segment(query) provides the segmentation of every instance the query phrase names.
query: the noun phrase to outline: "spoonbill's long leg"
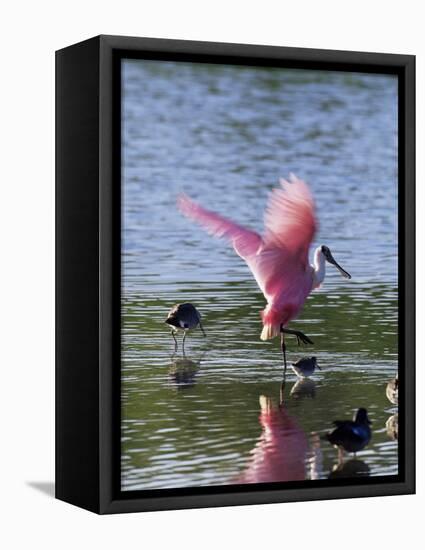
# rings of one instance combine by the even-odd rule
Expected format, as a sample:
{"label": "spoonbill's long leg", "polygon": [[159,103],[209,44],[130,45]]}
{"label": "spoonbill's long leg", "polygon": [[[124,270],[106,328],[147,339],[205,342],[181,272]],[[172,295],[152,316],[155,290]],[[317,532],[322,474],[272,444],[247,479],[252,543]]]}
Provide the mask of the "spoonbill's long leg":
{"label": "spoonbill's long leg", "polygon": [[298,344],[299,346],[300,342],[300,341],[305,344],[313,344],[313,341],[303,333],[300,331],[281,327],[281,333],[284,333],[296,336]]}
{"label": "spoonbill's long leg", "polygon": [[286,347],[284,338],[284,334],[282,328],[281,329],[281,349],[283,357],[284,365],[284,371],[283,376],[285,380],[287,366],[286,357]]}
{"label": "spoonbill's long leg", "polygon": [[206,334],[203,327],[201,322],[200,321],[199,325],[204,337],[206,337]]}
{"label": "spoonbill's long leg", "polygon": [[187,332],[188,331],[184,330],[183,343],[182,341],[183,352],[183,354],[185,350],[184,349],[185,340]]}

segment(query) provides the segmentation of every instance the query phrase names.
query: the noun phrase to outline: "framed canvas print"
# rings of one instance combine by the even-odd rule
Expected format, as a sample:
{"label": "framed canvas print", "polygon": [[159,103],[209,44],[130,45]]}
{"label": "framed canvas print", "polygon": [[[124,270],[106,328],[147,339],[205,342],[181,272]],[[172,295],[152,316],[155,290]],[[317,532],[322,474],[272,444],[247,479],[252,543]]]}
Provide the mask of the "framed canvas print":
{"label": "framed canvas print", "polygon": [[414,493],[414,56],[334,51],[107,36],[99,36],[57,52],[56,111],[57,274],[56,397],[56,497],[98,513],[108,513]]}

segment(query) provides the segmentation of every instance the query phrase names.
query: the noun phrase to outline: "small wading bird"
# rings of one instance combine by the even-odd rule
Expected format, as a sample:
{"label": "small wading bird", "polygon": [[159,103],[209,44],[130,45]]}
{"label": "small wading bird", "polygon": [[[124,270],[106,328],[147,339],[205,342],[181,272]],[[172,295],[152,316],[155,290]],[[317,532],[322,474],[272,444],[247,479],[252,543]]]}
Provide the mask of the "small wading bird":
{"label": "small wading bird", "polygon": [[317,228],[317,223],[313,198],[306,183],[291,174],[290,182],[280,179],[281,187],[272,191],[265,215],[265,231],[263,237],[258,234],[198,205],[185,195],[180,195],[178,199],[178,207],[185,216],[198,223],[212,235],[224,238],[231,242],[237,254],[247,263],[267,301],[267,306],[261,313],[263,324],[261,339],[265,341],[281,334],[281,346],[286,374],[286,350],[284,334],[295,335],[299,343],[312,344],[312,340],[300,331],[286,328],[289,322],[297,316],[311,290],[320,287],[325,277],[325,261],[335,266],[345,278],[352,278],[335,260],[327,246],[320,246],[315,250],[313,266],[308,261],[309,249]]}
{"label": "small wading bird", "polygon": [[390,438],[394,440],[398,440],[398,414],[395,414],[388,418],[387,422],[386,423],[386,427],[387,433]]}
{"label": "small wading bird", "polygon": [[175,352],[178,346],[175,333],[180,330],[184,331],[182,346],[184,351],[184,347],[187,331],[197,328],[199,326],[205,338],[206,335],[201,322],[201,316],[198,310],[191,303],[184,303],[180,304],[176,304],[169,312],[165,322],[171,326],[171,331],[175,344]]}
{"label": "small wading bird", "polygon": [[292,364],[292,368],[297,376],[300,378],[307,378],[313,374],[316,368],[321,369],[317,362],[317,358],[313,356],[309,358],[310,357],[303,358]]}
{"label": "small wading bird", "polygon": [[392,404],[398,405],[398,387],[399,383],[398,378],[394,378],[389,381],[386,387],[386,393],[387,397]]}
{"label": "small wading bird", "polygon": [[344,450],[350,453],[355,453],[363,449],[369,442],[371,438],[370,420],[369,420],[366,409],[362,408],[359,408],[355,416],[353,421],[334,421],[333,423],[336,427],[332,432],[327,434],[326,437],[331,444],[339,448],[340,451]]}

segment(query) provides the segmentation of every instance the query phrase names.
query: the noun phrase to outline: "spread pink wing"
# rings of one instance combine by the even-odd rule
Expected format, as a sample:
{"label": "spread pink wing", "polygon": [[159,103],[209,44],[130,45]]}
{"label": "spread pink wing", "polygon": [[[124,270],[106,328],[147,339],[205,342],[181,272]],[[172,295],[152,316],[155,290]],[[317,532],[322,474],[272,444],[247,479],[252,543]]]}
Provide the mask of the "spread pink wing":
{"label": "spread pink wing", "polygon": [[303,303],[311,288],[311,278],[308,272],[308,256],[309,248],[317,228],[314,201],[307,184],[291,174],[290,181],[280,180],[281,187],[272,191],[265,215],[265,233],[263,239],[263,245],[259,254],[252,258],[250,266],[268,302],[284,302],[293,306],[293,311],[297,310]]}
{"label": "spread pink wing", "polygon": [[263,239],[255,232],[244,228],[225,218],[200,206],[183,194],[178,199],[179,209],[184,215],[200,224],[212,235],[225,238],[232,242],[235,250],[247,263],[264,295],[269,303],[286,303],[292,317],[301,306],[311,289],[311,277],[307,272],[309,247],[316,229],[316,220],[314,210],[314,202],[306,183],[291,175],[291,183],[281,179],[282,188],[273,190],[265,216],[265,234]]}
{"label": "spread pink wing", "polygon": [[271,245],[284,250],[294,259],[296,259],[306,267],[308,263],[308,251],[317,229],[314,200],[306,183],[291,174],[289,182],[284,179],[280,179],[281,187],[272,191],[265,215],[265,230],[264,241],[266,245]]}
{"label": "spread pink wing", "polygon": [[291,299],[294,303],[294,310],[303,303],[305,296],[310,290],[310,288],[304,290],[302,277],[304,274],[304,270],[299,263],[295,264],[286,250],[267,246],[263,246],[258,254],[247,259],[247,262],[259,286],[268,302],[276,304],[279,301],[287,301],[288,296],[283,296],[290,294]]}
{"label": "spread pink wing", "polygon": [[188,218],[198,223],[210,234],[220,238],[224,238],[232,242],[234,248],[238,255],[247,260],[250,256],[255,255],[261,245],[262,241],[261,237],[255,232],[247,229],[217,214],[202,207],[193,201],[187,195],[180,195],[177,202],[179,210]]}

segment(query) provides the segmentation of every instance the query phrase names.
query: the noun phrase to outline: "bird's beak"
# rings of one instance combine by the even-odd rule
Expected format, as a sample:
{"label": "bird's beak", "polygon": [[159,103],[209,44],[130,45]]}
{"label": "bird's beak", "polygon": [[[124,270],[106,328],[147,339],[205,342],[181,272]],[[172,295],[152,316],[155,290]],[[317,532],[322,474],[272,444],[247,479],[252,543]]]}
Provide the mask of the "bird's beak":
{"label": "bird's beak", "polygon": [[339,270],[341,274],[344,278],[351,279],[351,275],[340,266],[329,252],[329,256],[326,257],[326,259],[329,263],[333,265]]}

